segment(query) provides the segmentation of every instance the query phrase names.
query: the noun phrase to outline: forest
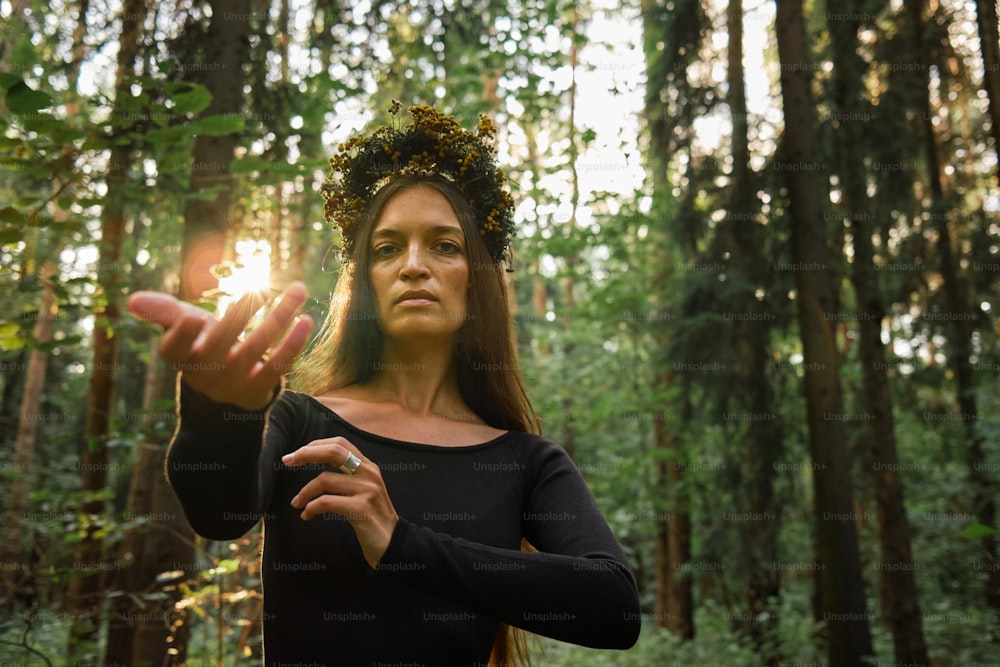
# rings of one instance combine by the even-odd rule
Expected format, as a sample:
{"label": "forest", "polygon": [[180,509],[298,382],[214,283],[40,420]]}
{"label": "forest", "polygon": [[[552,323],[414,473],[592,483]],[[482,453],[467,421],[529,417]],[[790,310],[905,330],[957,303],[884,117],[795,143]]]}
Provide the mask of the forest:
{"label": "forest", "polygon": [[175,373],[157,358],[158,329],[128,315],[124,299],[138,289],[166,291],[218,313],[244,293],[304,281],[311,295],[306,310],[321,321],[339,271],[338,232],[324,221],[319,187],[338,143],[360,130],[388,122],[390,102],[435,105],[473,128],[484,113],[497,123],[499,154],[518,208],[509,276],[520,361],[544,434],[571,454],[634,569],[641,597],[643,634],[628,651],[596,650],[532,637],[533,664],[544,667],[1000,665],[1000,574],[996,507],[1000,497],[1000,325],[992,308],[1000,295],[1000,45],[996,0],[417,0],[320,3],[313,0],[1,0],[0,5],[0,627],[0,665],[259,665],[261,649],[260,527],[231,542],[196,537],[164,477],[164,456],[175,425]]}

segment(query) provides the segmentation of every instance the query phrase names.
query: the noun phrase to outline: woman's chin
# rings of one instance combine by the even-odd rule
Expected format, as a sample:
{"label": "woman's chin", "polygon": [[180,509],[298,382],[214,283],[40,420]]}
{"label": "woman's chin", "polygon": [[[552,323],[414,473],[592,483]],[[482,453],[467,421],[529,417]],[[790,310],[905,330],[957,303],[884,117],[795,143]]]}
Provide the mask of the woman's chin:
{"label": "woman's chin", "polygon": [[441,317],[428,317],[415,314],[401,318],[397,318],[389,327],[382,326],[384,334],[388,338],[400,341],[420,339],[439,339],[443,342],[450,344],[454,342],[454,336],[461,327],[462,319],[457,317],[449,320]]}

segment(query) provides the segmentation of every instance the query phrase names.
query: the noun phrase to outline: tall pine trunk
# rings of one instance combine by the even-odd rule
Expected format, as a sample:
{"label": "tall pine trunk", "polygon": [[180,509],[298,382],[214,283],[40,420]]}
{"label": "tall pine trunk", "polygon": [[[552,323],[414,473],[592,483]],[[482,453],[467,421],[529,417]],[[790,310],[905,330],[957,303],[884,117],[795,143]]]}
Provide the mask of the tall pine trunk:
{"label": "tall pine trunk", "polygon": [[[693,639],[695,632],[693,594],[693,578],[683,573],[691,558],[692,525],[689,505],[681,492],[686,471],[677,453],[681,447],[663,412],[654,415],[654,446],[656,451],[667,453],[668,460],[657,461],[658,490],[667,519],[657,523],[656,547],[657,581],[655,608],[656,624],[685,639]],[[653,203],[648,242],[651,248],[652,282],[651,309],[654,321],[662,321],[671,288],[672,243],[668,227],[674,202],[668,174],[671,142],[670,131],[665,122],[667,112],[660,94],[671,82],[657,79],[654,72],[666,75],[660,62],[663,50],[656,45],[663,37],[654,17],[660,9],[650,0],[644,0],[640,3],[643,17],[643,42],[646,70],[651,78],[648,82],[644,109],[648,124],[649,148],[645,159],[652,179]],[[676,381],[665,354],[660,353],[653,374],[655,385],[665,385]],[[665,327],[659,327],[654,331],[653,348],[659,351],[668,347]],[[682,423],[688,423],[690,411],[688,403]]]}
{"label": "tall pine trunk", "polygon": [[[29,352],[15,444],[14,469],[17,475],[11,483],[9,491],[10,498],[3,533],[3,543],[0,563],[21,563],[25,544],[22,538],[23,519],[28,507],[28,495],[32,485],[33,472],[32,467],[37,439],[38,416],[45,382],[48,354],[36,348]],[[43,345],[51,340],[57,307],[52,286],[54,281],[58,279],[58,269],[54,261],[50,259],[44,262],[40,274],[42,287],[37,318],[33,327],[32,336],[35,343]],[[18,579],[18,573],[15,569],[7,580],[5,588],[10,589]],[[0,591],[4,597],[13,590]]]}
{"label": "tall pine trunk", "polygon": [[[146,526],[127,537],[123,548],[133,560],[119,579],[123,590],[136,595],[158,591],[157,576],[165,572],[179,571],[179,576],[189,576],[194,571],[195,537],[162,470],[167,440],[141,443],[130,487],[129,512],[150,518]],[[192,153],[193,168],[190,188],[193,194],[221,186],[213,199],[189,198],[185,211],[181,265],[181,298],[193,302],[218,285],[210,267],[222,262],[234,192],[230,170],[239,136],[231,134],[222,136],[198,135]],[[202,84],[212,93],[212,101],[202,114],[206,116],[218,114],[243,115],[245,111],[243,67],[249,56],[249,14],[237,0],[216,0],[212,2],[212,16],[202,58],[213,66],[205,68]],[[112,655],[125,664],[183,664],[186,627],[171,612],[177,593],[173,588],[158,606],[140,608],[131,600],[118,600],[108,643],[109,661]],[[150,368],[145,406],[172,397],[176,375],[171,371],[161,377],[159,368]],[[154,355],[150,364],[159,365]]]}
{"label": "tall pine trunk", "polygon": [[851,465],[847,442],[835,336],[831,320],[837,299],[836,287],[821,209],[823,190],[818,169],[816,119],[811,88],[812,62],[807,45],[801,0],[777,0],[776,26],[785,127],[779,159],[773,166],[783,172],[788,195],[795,275],[797,311],[806,369],[804,380],[811,457],[816,468],[813,476],[817,548],[819,559],[822,609],[828,637],[828,659],[831,667],[854,667],[873,655],[852,500]]}
{"label": "tall pine trunk", "polygon": [[168,665],[183,664],[186,656],[186,627],[180,625],[173,611],[176,595],[174,587],[164,592],[157,576],[167,572],[177,572],[165,582],[173,586],[178,577],[190,577],[194,569],[194,534],[183,515],[182,510],[162,471],[168,438],[162,432],[158,434],[156,424],[165,421],[165,416],[156,411],[156,404],[171,396],[174,388],[173,373],[163,373],[157,354],[159,338],[151,341],[150,362],[146,370],[141,413],[129,420],[142,426],[143,436],[138,443],[126,505],[126,518],[143,520],[143,524],[126,532],[120,551],[121,568],[115,571],[114,587],[115,591],[104,660],[109,664],[133,664]]}
{"label": "tall pine trunk", "polygon": [[878,515],[878,537],[881,553],[879,590],[882,609],[893,636],[895,661],[901,664],[926,665],[929,661],[920,612],[919,599],[914,573],[910,526],[906,513],[893,418],[893,403],[887,370],[885,347],[880,336],[885,312],[874,262],[872,203],[867,194],[860,119],[869,117],[875,110],[859,99],[857,83],[865,69],[857,54],[860,7],[852,0],[829,0],[828,26],[832,38],[834,102],[839,120],[836,131],[842,156],[841,177],[843,184],[842,199],[850,229],[854,254],[851,276],[858,309],[858,334],[865,399],[873,418],[865,422],[865,435],[872,468]]}
{"label": "tall pine trunk", "polygon": [[755,288],[768,282],[769,261],[763,249],[763,228],[754,221],[756,205],[751,182],[748,122],[743,61],[743,0],[730,0],[728,8],[728,103],[733,121],[732,142],[733,164],[727,216],[718,230],[719,241],[730,254],[731,283],[746,285],[737,296],[740,313],[756,313],[756,317],[734,323],[731,334],[740,363],[738,368],[739,400],[748,424],[743,472],[747,509],[751,516],[762,519],[741,523],[746,550],[748,573],[745,597],[750,621],[747,630],[758,648],[765,647],[768,628],[777,627],[773,609],[766,613],[769,599],[779,596],[778,551],[779,512],[774,491],[775,472],[783,450],[782,429],[775,410],[773,393],[767,374],[770,356],[771,321],[765,312],[766,302],[756,299]]}
{"label": "tall pine trunk", "polygon": [[[950,315],[948,319],[948,362],[955,379],[955,386],[969,472],[968,476],[972,494],[973,512],[979,524],[996,529],[995,489],[988,474],[990,463],[985,459],[984,440],[977,427],[978,418],[975,375],[971,361],[972,321],[968,318],[974,311],[967,295],[967,286],[959,272],[956,252],[953,248],[947,210],[949,206],[942,182],[942,166],[938,156],[930,97],[929,80],[925,77],[918,89],[918,110],[922,115],[922,138],[927,163],[932,219],[936,225],[938,234],[937,259],[943,285],[944,301]],[[914,51],[922,60],[920,71],[930,73],[932,65],[924,38],[924,1],[914,0],[906,3],[909,8]],[[1000,614],[1000,568],[990,567],[987,573],[986,604]],[[993,566],[997,564],[997,539],[995,533],[980,537],[983,561]]]}
{"label": "tall pine trunk", "polygon": [[[191,197],[185,206],[182,251],[181,298],[194,301],[218,285],[211,268],[222,261],[228,230],[231,224],[231,209],[233,193],[233,181],[230,169],[239,137],[233,133],[219,136],[199,135],[194,145],[190,189],[193,195],[214,188],[219,188],[214,198]],[[249,60],[249,16],[245,3],[238,0],[211,0],[212,16],[205,42],[203,58],[213,65],[204,71],[202,83],[214,97],[203,115],[244,114],[244,66]]]}
{"label": "tall pine trunk", "polygon": [[[120,318],[120,292],[122,288],[121,252],[126,226],[125,191],[132,186],[128,181],[131,167],[133,145],[123,137],[113,143],[108,162],[107,191],[103,206],[98,270],[99,306],[95,315],[93,342],[93,357],[86,414],[84,451],[82,458],[82,488],[85,493],[97,494],[107,487],[108,456],[107,441],[113,401],[118,349],[117,325]],[[100,536],[106,516],[106,501],[91,499],[82,504],[80,511],[85,518],[85,537],[78,543],[74,556],[74,568],[81,570],[71,582],[69,593],[70,606],[74,613],[69,648],[71,659],[80,650],[91,650],[84,645],[95,641],[101,621],[101,600],[105,585],[105,568],[100,566],[104,551],[104,542]],[[131,95],[130,88],[141,43],[141,34],[146,14],[145,0],[127,0],[123,6],[113,113],[121,118],[124,101]]]}
{"label": "tall pine trunk", "polygon": [[1000,185],[1000,99],[996,96],[1000,95],[1000,35],[998,35],[998,17],[996,0],[975,0],[981,54],[983,65],[983,87],[988,97],[988,111],[990,119],[990,131],[998,161],[994,174]]}

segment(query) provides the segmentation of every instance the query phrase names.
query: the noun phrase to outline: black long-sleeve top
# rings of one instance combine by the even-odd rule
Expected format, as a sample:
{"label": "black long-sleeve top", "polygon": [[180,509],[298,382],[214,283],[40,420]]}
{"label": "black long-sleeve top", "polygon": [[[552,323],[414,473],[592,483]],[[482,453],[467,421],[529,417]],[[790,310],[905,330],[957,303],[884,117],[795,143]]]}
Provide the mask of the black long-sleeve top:
{"label": "black long-sleeve top", "polygon": [[[166,460],[169,479],[195,532],[213,540],[237,539],[263,518],[264,652],[267,665],[407,666],[486,665],[500,621],[553,638],[593,647],[626,648],[635,643],[641,625],[634,575],[576,468],[562,448],[540,437],[513,430],[480,445],[445,447],[399,441],[360,430],[309,396],[285,390],[267,411],[253,412],[213,401],[180,384],[180,422]],[[316,439],[344,436],[379,467],[399,519],[386,552],[374,570],[365,559],[350,524],[332,513],[304,522],[289,502],[320,471],[317,466],[285,467],[280,457]],[[520,551],[522,536],[539,551]]]}

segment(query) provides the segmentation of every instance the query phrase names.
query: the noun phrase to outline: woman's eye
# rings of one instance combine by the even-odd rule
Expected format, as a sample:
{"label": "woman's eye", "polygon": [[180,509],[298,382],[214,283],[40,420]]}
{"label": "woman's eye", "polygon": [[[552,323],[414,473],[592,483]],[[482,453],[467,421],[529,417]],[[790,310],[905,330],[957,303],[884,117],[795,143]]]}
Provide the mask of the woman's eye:
{"label": "woman's eye", "polygon": [[377,257],[387,257],[395,252],[395,246],[388,244],[384,244],[373,248],[373,254]]}
{"label": "woman's eye", "polygon": [[439,250],[447,254],[451,254],[459,252],[461,249],[459,245],[451,241],[443,241],[438,244]]}

